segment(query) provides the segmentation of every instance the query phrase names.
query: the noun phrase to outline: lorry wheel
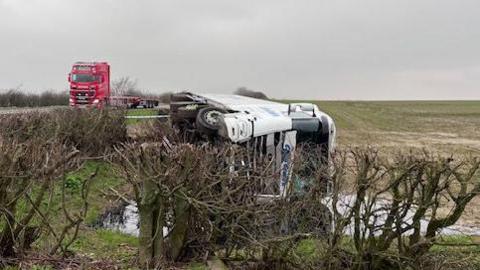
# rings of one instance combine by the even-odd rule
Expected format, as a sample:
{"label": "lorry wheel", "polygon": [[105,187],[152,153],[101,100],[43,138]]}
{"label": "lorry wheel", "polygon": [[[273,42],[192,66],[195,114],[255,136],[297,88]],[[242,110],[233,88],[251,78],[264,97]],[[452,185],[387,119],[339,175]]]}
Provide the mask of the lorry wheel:
{"label": "lorry wheel", "polygon": [[223,109],[214,107],[206,107],[199,110],[196,117],[196,126],[199,131],[203,133],[208,135],[212,135],[216,133],[220,127],[220,124],[219,119],[221,115],[222,114],[227,113],[227,111]]}

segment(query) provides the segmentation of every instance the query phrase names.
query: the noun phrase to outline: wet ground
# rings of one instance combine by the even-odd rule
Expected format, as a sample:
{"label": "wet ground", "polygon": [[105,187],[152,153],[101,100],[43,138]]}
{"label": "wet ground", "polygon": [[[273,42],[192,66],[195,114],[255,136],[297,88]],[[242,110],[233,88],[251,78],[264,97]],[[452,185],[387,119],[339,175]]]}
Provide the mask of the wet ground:
{"label": "wet ground", "polygon": [[104,213],[99,219],[96,226],[103,228],[109,229],[122,232],[128,234],[138,236],[139,234],[139,229],[138,225],[139,217],[137,209],[136,204],[132,203],[131,204],[123,203],[118,206],[111,209]]}
{"label": "wet ground", "polygon": [[[122,232],[131,235],[139,236],[139,226],[138,228],[139,217],[136,205],[133,203],[130,204],[124,203],[112,209],[111,209],[103,214],[98,221],[97,226],[104,228]],[[445,228],[439,233],[442,235],[459,235],[480,236],[480,228],[475,224],[467,224],[461,221],[456,224]],[[341,214],[346,214],[349,208],[353,203],[355,197],[351,195],[345,195],[340,197],[337,207]],[[386,217],[386,212],[381,210],[384,206],[388,205],[388,201],[379,201],[374,208],[379,210],[376,222],[377,225],[381,225],[384,221]],[[428,220],[425,219],[421,221],[421,231],[424,233],[428,224]],[[411,223],[414,212],[413,211],[408,213],[405,219],[404,219],[406,223]],[[353,234],[353,229],[351,226],[346,228],[345,232],[348,236]],[[330,198],[326,198],[324,201],[325,204],[331,204]],[[164,228],[164,236],[168,232],[167,228]],[[406,235],[412,234],[412,231],[407,231]]]}
{"label": "wet ground", "polygon": [[[439,232],[440,235],[459,235],[480,236],[480,229],[478,225],[465,223],[464,220],[461,220],[454,225],[446,227]],[[376,217],[374,226],[375,225],[380,227],[385,221],[387,217],[387,209],[390,209],[391,201],[384,199],[378,199],[372,208]],[[339,197],[339,200],[337,204],[337,209],[340,214],[346,215],[351,207],[354,203],[356,198],[352,195],[344,195]],[[412,210],[408,212],[403,220],[402,228],[412,224],[412,219],[415,213],[415,209],[413,207]],[[429,222],[428,217],[420,221],[421,232],[425,233]],[[346,227],[345,233],[349,235],[353,235],[353,226]],[[325,198],[324,203],[328,205],[332,205],[331,198]],[[405,231],[405,235],[410,235],[414,230]],[[376,235],[380,233],[373,233]]]}

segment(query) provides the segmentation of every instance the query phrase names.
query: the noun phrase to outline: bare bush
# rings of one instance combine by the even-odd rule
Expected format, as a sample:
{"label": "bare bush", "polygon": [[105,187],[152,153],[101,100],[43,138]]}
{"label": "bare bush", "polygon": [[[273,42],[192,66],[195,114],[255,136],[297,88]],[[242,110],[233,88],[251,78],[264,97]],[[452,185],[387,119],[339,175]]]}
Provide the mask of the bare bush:
{"label": "bare bush", "polygon": [[48,141],[41,139],[33,139],[22,143],[15,140],[0,138],[0,150],[2,154],[0,158],[0,222],[1,226],[0,241],[0,256],[10,257],[29,248],[32,243],[37,240],[40,230],[38,226],[32,226],[33,220],[39,216],[40,208],[46,197],[54,181],[62,174],[62,170],[71,168],[73,158],[78,154],[78,150],[67,147],[53,139]]}
{"label": "bare bush", "polygon": [[120,110],[87,110],[65,109],[59,109],[54,111],[40,114],[34,113],[29,113],[14,115],[0,115],[0,125],[3,127],[0,131],[0,136],[14,139],[24,142],[37,138],[41,138],[46,141],[54,139],[58,139],[60,143],[77,148],[85,155],[103,155],[106,151],[111,150],[113,146],[126,141],[126,128],[124,120],[124,112]]}
{"label": "bare bush", "polygon": [[58,124],[57,134],[65,143],[73,145],[85,154],[90,156],[97,155],[101,156],[112,150],[114,146],[126,141],[127,137],[126,127],[124,117],[124,112],[120,110],[59,110],[52,115]]}
{"label": "bare bush", "polygon": [[[434,156],[427,153],[420,155],[411,153],[395,155],[393,159],[381,158],[374,149],[355,149],[341,155],[342,165],[337,167],[338,175],[334,179],[334,194],[331,205],[334,213],[335,229],[330,247],[332,252],[337,252],[340,240],[346,234],[351,235],[356,252],[352,257],[352,265],[357,269],[402,269],[409,267],[415,269],[421,259],[437,241],[438,233],[443,229],[454,224],[458,221],[467,205],[480,191],[479,170],[480,160],[476,158],[454,159]],[[340,196],[345,179],[349,173],[354,179],[353,194],[344,197]],[[353,162],[352,167],[345,167],[347,158]]]}
{"label": "bare bush", "polygon": [[[159,137],[161,141],[140,144],[136,143],[126,145],[118,150],[118,160],[123,176],[133,187],[140,216],[140,261],[144,264],[195,257],[199,258],[223,249],[224,256],[230,257],[243,249],[243,259],[253,259],[259,252],[267,262],[282,264],[292,263],[285,254],[289,254],[296,245],[292,244],[300,238],[313,235],[325,236],[329,225],[329,212],[321,202],[325,174],[321,173],[320,162],[314,162],[315,168],[306,169],[298,163],[299,171],[314,170],[308,175],[302,175],[305,179],[297,179],[298,187],[290,186],[297,190],[286,197],[272,195],[272,190],[278,190],[278,172],[273,171],[272,160],[258,158],[255,167],[241,165],[251,153],[247,152],[245,148],[227,144],[222,146],[213,144],[195,145],[182,142],[181,137],[172,130]],[[311,155],[318,157],[318,153],[314,150]],[[164,236],[164,228],[169,232]]]}
{"label": "bare bush", "polygon": [[[353,149],[338,153],[331,167],[325,169],[318,149],[308,145],[297,149],[289,194],[285,197],[261,197],[278,182],[278,172],[274,172],[268,159],[258,159],[255,166],[248,165],[251,155],[245,148],[234,145],[222,144],[194,145],[185,143],[175,131],[157,132],[141,144],[130,144],[118,149],[120,167],[124,177],[135,189],[136,200],[140,210],[141,234],[141,262],[146,263],[205,256],[216,253],[235,266],[234,261],[245,262],[251,266],[268,268],[385,269],[402,269],[421,265],[424,256],[437,241],[439,231],[457,222],[466,206],[480,190],[478,178],[479,160],[474,158],[458,160],[425,154],[399,153],[390,158],[380,158],[377,152],[371,149]],[[295,249],[299,239],[303,238],[317,239],[321,249],[316,261],[304,261],[297,256]],[[344,247],[351,238],[352,247]],[[162,237],[164,228],[168,233]]]}
{"label": "bare bush", "polygon": [[[469,202],[480,192],[479,158],[446,158],[425,153],[398,153],[385,158],[372,149],[352,149],[336,153],[333,163],[327,168],[320,158],[322,149],[307,144],[296,149],[291,181],[286,196],[277,196],[279,174],[268,157],[253,153],[246,147],[219,141],[187,143],[186,137],[164,123],[154,122],[145,125],[146,130],[132,141],[127,141],[122,111],[96,111],[61,110],[50,113],[0,116],[0,224],[0,253],[2,258],[23,253],[41,236],[50,237],[52,244],[48,251],[66,253],[77,235],[88,209],[88,190],[95,173],[81,181],[82,208],[68,210],[64,173],[79,166],[84,158],[103,156],[115,149],[112,159],[118,171],[133,190],[140,215],[140,262],[145,265],[207,257],[214,254],[227,261],[232,268],[281,269],[419,269],[432,245],[436,243],[440,231],[458,221]],[[305,238],[314,240],[318,247],[315,259],[307,260],[297,255],[298,242]],[[51,224],[52,215],[59,215],[48,207],[56,186],[61,188],[61,224]]]}
{"label": "bare bush", "polygon": [[233,93],[236,95],[238,95],[250,97],[260,99],[268,99],[268,97],[263,92],[251,90],[245,87],[240,87]]}
{"label": "bare bush", "polygon": [[[65,254],[78,235],[80,227],[87,213],[90,182],[95,177],[95,173],[89,177],[79,181],[81,200],[83,206],[78,209],[70,209],[67,204],[68,198],[65,192],[66,182],[65,176],[67,172],[80,167],[84,159],[95,158],[99,155],[104,155],[115,145],[125,142],[126,135],[122,111],[91,111],[59,110],[43,114],[34,114],[6,115],[0,116],[0,154],[0,213],[0,258],[14,257],[29,249],[32,244],[41,236],[49,237],[51,242],[50,253],[54,254],[59,251]],[[58,209],[51,209],[52,201],[60,187],[61,201]],[[54,215],[56,223],[52,224],[51,220]]]}

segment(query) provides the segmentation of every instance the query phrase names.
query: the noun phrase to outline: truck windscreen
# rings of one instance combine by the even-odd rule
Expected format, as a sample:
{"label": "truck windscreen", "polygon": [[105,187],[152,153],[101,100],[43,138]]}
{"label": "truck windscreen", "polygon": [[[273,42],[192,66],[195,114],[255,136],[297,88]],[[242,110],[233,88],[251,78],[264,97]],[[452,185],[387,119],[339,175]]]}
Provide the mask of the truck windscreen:
{"label": "truck windscreen", "polygon": [[72,81],[75,82],[98,82],[99,80],[99,76],[95,76],[90,74],[72,74]]}

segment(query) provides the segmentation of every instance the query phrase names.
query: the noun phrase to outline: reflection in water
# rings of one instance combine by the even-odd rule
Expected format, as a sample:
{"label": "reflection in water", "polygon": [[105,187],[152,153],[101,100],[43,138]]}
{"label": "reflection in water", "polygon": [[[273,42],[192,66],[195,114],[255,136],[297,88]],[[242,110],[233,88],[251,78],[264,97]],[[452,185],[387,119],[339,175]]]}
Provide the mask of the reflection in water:
{"label": "reflection in water", "polygon": [[[98,225],[100,227],[119,231],[130,235],[139,236],[139,228],[138,224],[139,218],[137,207],[135,203],[131,203],[129,204],[125,203],[113,209],[101,216]],[[472,227],[463,225],[452,225],[442,230],[439,234],[446,235],[480,235],[480,229],[476,227]],[[338,209],[341,213],[346,213],[349,207],[353,204],[355,197],[351,195],[344,195],[339,198]],[[427,220],[421,220],[421,229],[424,233],[429,222]],[[380,226],[386,217],[386,213],[383,215],[379,215],[376,223]],[[380,209],[388,203],[388,201],[383,202],[379,201],[375,208]],[[345,233],[349,235],[353,235],[353,226],[347,227]],[[406,222],[410,221],[414,213],[407,213]],[[325,205],[329,205],[330,198],[325,198],[323,202]],[[163,231],[165,237],[168,233],[168,228],[164,226]],[[411,234],[411,231],[407,231],[406,235]]]}
{"label": "reflection in water", "polygon": [[119,231],[130,235],[139,236],[139,231],[138,222],[139,218],[136,204],[134,203],[128,204],[124,203],[118,207],[111,210],[105,213],[100,219],[99,223],[100,227]]}
{"label": "reflection in water", "polygon": [[[480,235],[480,229],[477,227],[461,225],[453,225],[442,229],[439,233],[441,235]],[[386,199],[378,199],[372,209],[376,212],[375,226],[377,224],[379,229],[381,226],[385,221],[387,217],[387,210],[390,206],[390,201]],[[337,209],[341,215],[346,214],[353,205],[355,201],[355,195],[340,195],[337,204]],[[412,224],[412,220],[414,215],[414,211],[412,210],[407,213],[403,221],[408,224]],[[425,233],[429,222],[427,219],[422,219],[420,222],[420,229],[422,233]],[[353,235],[354,229],[352,224],[351,224],[345,228],[345,234],[349,235]],[[323,199],[322,203],[331,206],[332,204],[332,198],[328,197]],[[413,229],[412,229],[405,232],[404,235],[409,235],[413,233]],[[379,230],[374,233],[374,235],[378,235],[382,232]]]}
{"label": "reflection in water", "polygon": [[[139,234],[139,219],[138,210],[136,204],[133,202],[129,204],[125,203],[105,213],[100,219],[98,224],[100,227],[114,230],[131,235],[138,236]],[[168,228],[163,226],[163,234],[165,237],[168,233]]]}

